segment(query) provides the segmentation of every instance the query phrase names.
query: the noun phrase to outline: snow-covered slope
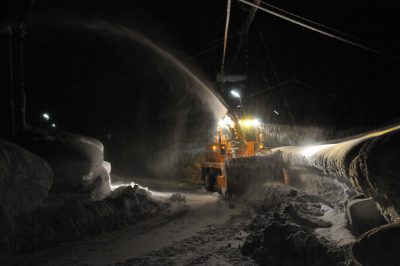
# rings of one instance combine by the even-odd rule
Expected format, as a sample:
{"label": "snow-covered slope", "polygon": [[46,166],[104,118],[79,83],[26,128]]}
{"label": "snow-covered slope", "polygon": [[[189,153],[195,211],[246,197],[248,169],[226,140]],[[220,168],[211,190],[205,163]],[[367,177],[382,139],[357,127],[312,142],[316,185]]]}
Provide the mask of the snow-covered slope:
{"label": "snow-covered slope", "polygon": [[335,178],[343,178],[348,179],[357,190],[371,197],[379,203],[384,210],[390,220],[395,221],[399,220],[400,206],[400,165],[398,162],[400,154],[400,126],[395,126],[383,130],[379,130],[359,137],[336,143],[311,146],[289,147],[283,147],[278,149],[282,152],[282,160],[290,167],[296,167],[307,168],[319,171],[327,176]]}

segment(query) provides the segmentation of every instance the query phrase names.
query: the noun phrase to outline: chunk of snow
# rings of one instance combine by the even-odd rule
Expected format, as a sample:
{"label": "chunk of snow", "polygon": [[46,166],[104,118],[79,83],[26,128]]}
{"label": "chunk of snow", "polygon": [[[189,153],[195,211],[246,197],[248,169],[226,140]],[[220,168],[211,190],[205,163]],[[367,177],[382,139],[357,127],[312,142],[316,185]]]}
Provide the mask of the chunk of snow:
{"label": "chunk of snow", "polygon": [[335,242],[339,246],[343,246],[354,242],[356,239],[352,233],[347,229],[347,221],[345,213],[343,211],[334,209],[322,203],[321,210],[325,213],[321,218],[326,221],[328,221],[333,225],[327,228],[319,228],[315,230],[318,235]]}

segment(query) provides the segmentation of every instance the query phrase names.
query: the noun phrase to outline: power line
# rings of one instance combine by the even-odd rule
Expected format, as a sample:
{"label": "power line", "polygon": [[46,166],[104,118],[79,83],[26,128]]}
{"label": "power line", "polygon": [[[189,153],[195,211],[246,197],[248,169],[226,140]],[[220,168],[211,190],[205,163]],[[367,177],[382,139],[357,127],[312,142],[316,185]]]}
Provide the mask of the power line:
{"label": "power line", "polygon": [[327,26],[309,19],[303,17],[296,14],[292,13],[280,8],[270,4],[262,1],[261,3],[278,11],[291,16],[307,22],[315,25],[321,28],[323,28],[342,35],[345,36],[362,41],[368,43],[364,40],[362,40],[353,36],[343,32]]}
{"label": "power line", "polygon": [[[245,0],[238,0],[238,1],[253,7],[255,7],[263,11],[272,15],[300,26],[316,32],[321,34],[343,42],[363,49],[383,56],[392,58],[396,58],[398,57],[393,55],[377,49],[359,43],[345,38],[329,32],[325,31],[314,26],[308,25],[305,23],[279,13],[268,8],[259,6]],[[314,23],[315,25],[319,25],[318,23]],[[288,14],[290,13],[285,11],[287,15]],[[296,15],[296,17],[301,18],[301,17]],[[335,32],[339,32],[340,31],[334,30]],[[329,27],[323,26],[327,29]]]}
{"label": "power line", "polygon": [[339,34],[360,42],[362,42],[371,46],[379,48],[382,50],[389,50],[386,48],[381,46],[362,39],[349,34],[344,32],[322,24],[312,20],[303,17],[298,15],[291,12],[289,12],[276,6],[270,4],[263,1],[260,2],[264,5],[265,5],[285,14],[299,19],[315,25],[319,27]]}

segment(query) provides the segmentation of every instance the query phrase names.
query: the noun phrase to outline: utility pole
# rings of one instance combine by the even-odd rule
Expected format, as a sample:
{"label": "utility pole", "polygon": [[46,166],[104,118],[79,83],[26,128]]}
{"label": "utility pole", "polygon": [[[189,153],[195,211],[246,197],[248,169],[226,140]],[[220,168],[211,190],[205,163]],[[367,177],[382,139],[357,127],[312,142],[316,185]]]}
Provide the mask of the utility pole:
{"label": "utility pole", "polygon": [[27,128],[26,117],[26,101],[25,78],[25,73],[24,50],[24,45],[26,33],[25,22],[21,21],[18,26],[18,33],[17,40],[19,61],[18,80],[18,88],[16,96],[18,100],[17,103],[17,122],[18,120],[17,129],[18,135],[22,135]]}
{"label": "utility pole", "polygon": [[19,138],[23,136],[28,127],[26,116],[26,99],[25,68],[24,47],[26,35],[26,22],[32,13],[35,0],[30,0],[27,9],[23,8],[14,22],[9,25],[9,56],[10,64],[9,62],[10,74],[10,89],[11,133],[12,138]]}
{"label": "utility pole", "polygon": [[5,31],[8,35],[9,60],[9,86],[10,112],[9,121],[10,129],[10,133],[9,133],[12,138],[16,138],[15,118],[15,114],[14,83],[14,58],[13,54],[14,52],[13,45],[14,47],[13,40],[13,29],[10,25],[6,27]]}
{"label": "utility pole", "polygon": [[24,53],[24,44],[26,32],[25,28],[25,24],[22,20],[17,23],[8,26],[9,42],[9,72],[10,86],[9,90],[10,100],[10,117],[11,137],[16,138],[21,137],[27,128],[26,117],[26,100],[25,81],[24,74],[25,70]]}

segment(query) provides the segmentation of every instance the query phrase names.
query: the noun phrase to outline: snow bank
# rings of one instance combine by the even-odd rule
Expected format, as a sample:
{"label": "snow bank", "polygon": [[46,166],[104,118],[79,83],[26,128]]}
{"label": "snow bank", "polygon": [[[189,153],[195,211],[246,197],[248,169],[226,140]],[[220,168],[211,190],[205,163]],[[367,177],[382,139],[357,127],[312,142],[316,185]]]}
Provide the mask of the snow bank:
{"label": "snow bank", "polygon": [[285,164],[292,168],[307,168],[314,171],[318,171],[323,175],[341,180],[345,179],[351,182],[354,188],[377,201],[390,221],[400,221],[400,164],[397,162],[400,157],[400,135],[399,126],[367,134],[362,137],[334,144],[328,144],[312,146],[298,147],[283,147],[278,149],[282,152],[282,159]]}
{"label": "snow bank", "polygon": [[399,265],[400,257],[399,249],[400,245],[400,224],[396,223],[385,225],[371,230],[366,233],[359,238],[352,248],[352,252],[355,260],[356,261],[365,266],[374,265]]}
{"label": "snow bank", "polygon": [[313,146],[291,147],[283,147],[278,149],[282,152],[282,158],[285,163],[292,167],[306,167],[314,170],[318,170],[325,175],[333,177],[348,177],[348,173],[351,162],[357,154],[366,140],[361,139],[359,140],[354,140],[336,144],[326,144]]}
{"label": "snow bank", "polygon": [[346,214],[349,224],[354,235],[359,236],[363,233],[371,229],[382,225],[387,224],[378,207],[376,202],[370,198],[366,198],[362,195],[349,200],[346,204]]}
{"label": "snow bank", "polygon": [[355,187],[366,195],[373,198],[378,202],[387,217],[394,222],[400,222],[400,166],[399,162],[400,154],[400,131],[395,131],[388,134],[368,140],[363,146],[356,158],[353,161],[351,166],[350,177]]}
{"label": "snow bank", "polygon": [[17,216],[12,222],[7,224],[5,230],[0,230],[0,246],[9,252],[18,253],[26,252],[51,246],[60,243],[82,239],[93,235],[100,234],[106,231],[116,230],[127,224],[134,223],[153,217],[170,205],[168,203],[159,201],[153,199],[148,191],[141,189],[137,186],[121,186],[113,191],[111,195],[102,201],[93,201],[89,199],[82,199],[69,200],[63,203],[39,208],[29,214]]}
{"label": "snow bank", "polygon": [[47,161],[53,169],[54,173],[54,183],[51,190],[55,192],[93,193],[92,197],[95,199],[103,199],[111,190],[109,172],[111,169],[110,165],[103,161],[105,156],[103,154],[104,148],[101,142],[95,139],[88,137],[64,132],[53,136],[46,134],[39,135],[32,140],[26,143],[27,148]]}
{"label": "snow bank", "polygon": [[53,179],[53,172],[49,165],[44,161],[30,152],[10,142],[0,139],[0,210],[0,220],[5,217],[1,217],[1,212],[4,212],[3,215],[13,216],[21,213],[30,211],[39,206],[46,197],[52,185]]}

